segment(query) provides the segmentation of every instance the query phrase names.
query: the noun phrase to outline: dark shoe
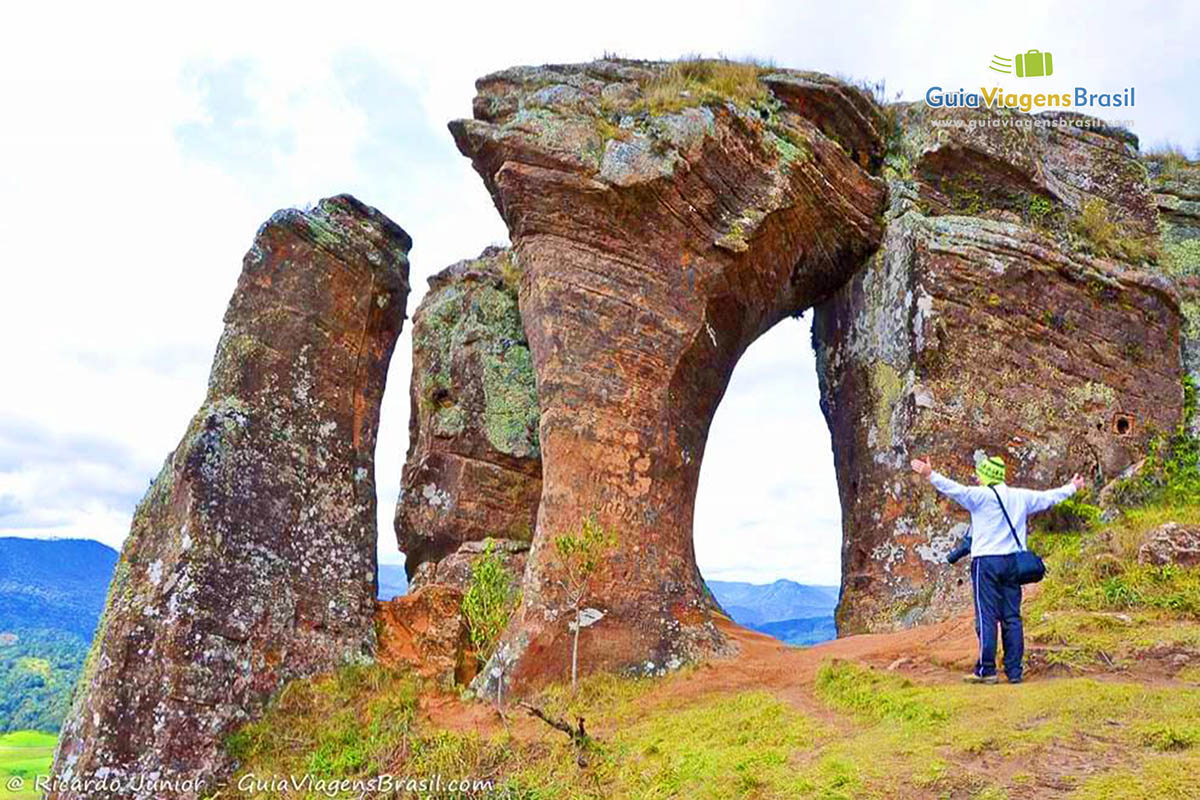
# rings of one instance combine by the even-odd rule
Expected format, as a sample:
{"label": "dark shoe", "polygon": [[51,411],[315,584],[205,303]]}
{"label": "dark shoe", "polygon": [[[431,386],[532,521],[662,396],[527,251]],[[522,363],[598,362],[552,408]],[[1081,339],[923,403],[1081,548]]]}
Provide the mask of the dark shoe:
{"label": "dark shoe", "polygon": [[1023,679],[1021,676],[1011,677],[1011,676],[1007,678],[1008,683],[1013,684],[1018,684],[1023,683]]}
{"label": "dark shoe", "polygon": [[963,682],[974,684],[979,684],[994,685],[998,683],[998,676],[994,674],[992,675],[982,676],[972,673],[963,677]]}

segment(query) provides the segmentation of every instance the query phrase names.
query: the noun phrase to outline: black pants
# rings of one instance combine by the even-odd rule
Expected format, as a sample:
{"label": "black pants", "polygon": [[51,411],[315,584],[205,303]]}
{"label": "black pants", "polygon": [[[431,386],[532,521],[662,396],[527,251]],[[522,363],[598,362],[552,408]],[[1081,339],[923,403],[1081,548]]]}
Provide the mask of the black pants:
{"label": "black pants", "polygon": [[997,625],[999,625],[1003,640],[1005,672],[1009,679],[1018,679],[1022,677],[1024,641],[1020,606],[1023,587],[1017,582],[1015,554],[974,557],[971,564],[976,628],[979,644],[979,654],[975,670],[978,676],[996,675]]}

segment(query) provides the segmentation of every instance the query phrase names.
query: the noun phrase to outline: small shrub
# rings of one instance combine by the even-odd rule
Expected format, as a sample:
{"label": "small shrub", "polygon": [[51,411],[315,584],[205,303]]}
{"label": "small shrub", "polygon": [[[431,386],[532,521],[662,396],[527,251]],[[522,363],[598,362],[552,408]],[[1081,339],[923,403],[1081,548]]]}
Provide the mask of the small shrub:
{"label": "small shrub", "polygon": [[485,663],[491,655],[515,607],[518,596],[516,584],[511,573],[504,565],[502,558],[493,550],[493,543],[489,540],[485,546],[484,551],[472,566],[469,580],[462,602],[462,609],[468,623],[470,642],[481,665]]}
{"label": "small shrub", "polygon": [[506,289],[514,295],[518,295],[523,271],[520,266],[515,252],[510,249],[499,262],[499,267],[502,280]]}
{"label": "small shrub", "polygon": [[578,530],[560,534],[554,537],[553,545],[561,576],[558,582],[565,592],[568,607],[574,614],[570,623],[572,632],[571,684],[573,688],[577,685],[577,659],[580,630],[584,625],[581,614],[584,601],[588,598],[591,577],[599,567],[605,554],[617,544],[615,533],[600,526],[593,513],[583,520]]}
{"label": "small shrub", "polygon": [[1087,530],[1093,526],[1100,520],[1101,510],[1098,506],[1092,505],[1083,500],[1073,496],[1039,515],[1038,520],[1039,528],[1047,532],[1056,533],[1077,532]]}
{"label": "small shrub", "polygon": [[1048,198],[1038,195],[1033,195],[1029,197],[1026,207],[1026,218],[1035,226],[1039,227],[1044,226],[1048,218],[1054,210],[1053,204]]}

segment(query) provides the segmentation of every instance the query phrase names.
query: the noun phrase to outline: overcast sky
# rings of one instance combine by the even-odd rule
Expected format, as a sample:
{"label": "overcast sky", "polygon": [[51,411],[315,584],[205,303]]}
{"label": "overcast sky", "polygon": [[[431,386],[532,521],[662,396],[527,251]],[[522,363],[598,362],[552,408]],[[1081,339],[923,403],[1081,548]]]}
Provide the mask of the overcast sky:
{"label": "overcast sky", "polygon": [[[585,61],[609,52],[640,58],[672,58],[687,54],[746,56],[858,78],[886,79],[889,89],[919,99],[931,84],[950,89],[996,85],[989,58],[1035,48],[1054,53],[1055,73],[1037,91],[1137,89],[1137,107],[1112,118],[1132,118],[1144,143],[1176,142],[1190,149],[1198,143],[1198,3],[1047,3],[956,4],[944,12],[927,3],[795,2],[413,3],[389,2],[384,9],[355,4],[243,3],[191,3],[182,14],[169,5],[9,3],[0,30],[0,232],[4,274],[0,310],[0,535],[89,537],[120,547],[137,501],[201,403],[225,307],[256,229],[273,211],[347,191],[385,212],[413,235],[411,313],[425,290],[428,275],[507,236],[486,192],[444,128],[448,119],[469,115],[475,77],[512,64]],[[819,413],[808,316],[779,326],[748,351],[716,416],[701,479],[695,540],[701,567],[707,577],[765,582],[779,578],[832,585],[838,581],[840,525],[828,432]],[[406,328],[391,369],[377,457],[381,559],[399,562],[391,520],[407,436],[410,337]]]}

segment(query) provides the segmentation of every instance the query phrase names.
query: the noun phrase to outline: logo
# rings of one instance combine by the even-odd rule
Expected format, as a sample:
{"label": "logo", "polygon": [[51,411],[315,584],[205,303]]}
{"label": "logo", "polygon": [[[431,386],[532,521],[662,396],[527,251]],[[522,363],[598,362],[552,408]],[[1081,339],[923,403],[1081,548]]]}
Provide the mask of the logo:
{"label": "logo", "polygon": [[[1013,108],[1025,112],[1060,109],[1132,108],[1135,104],[1135,87],[1131,86],[1096,92],[1085,86],[1075,86],[1072,90],[1055,92],[1011,91],[999,85],[980,87],[976,92],[960,87],[956,92],[936,85],[929,87],[925,95],[926,106],[933,108]],[[993,54],[989,70],[1018,78],[1051,77],[1054,73],[1053,55],[1049,52],[1031,49],[1010,58]]]}
{"label": "logo", "polygon": [[1048,52],[1042,52],[1036,49],[1031,49],[1024,53],[1017,53],[1013,59],[994,54],[989,67],[994,71],[1012,75],[1014,65],[1016,77],[1045,77],[1053,74],[1053,65],[1052,54]]}

